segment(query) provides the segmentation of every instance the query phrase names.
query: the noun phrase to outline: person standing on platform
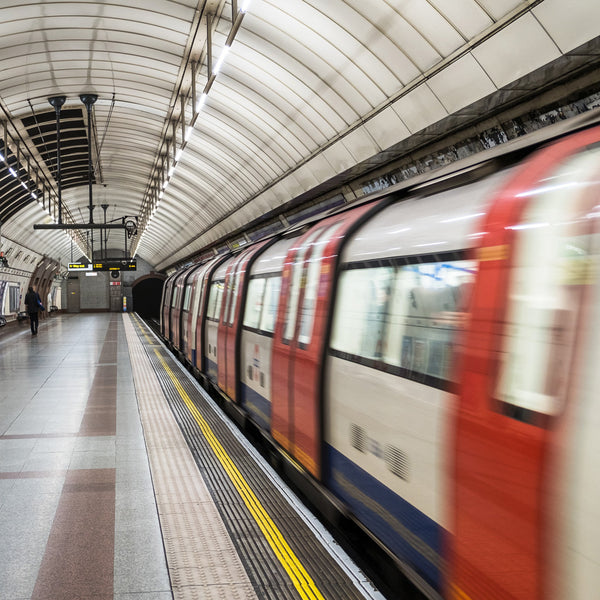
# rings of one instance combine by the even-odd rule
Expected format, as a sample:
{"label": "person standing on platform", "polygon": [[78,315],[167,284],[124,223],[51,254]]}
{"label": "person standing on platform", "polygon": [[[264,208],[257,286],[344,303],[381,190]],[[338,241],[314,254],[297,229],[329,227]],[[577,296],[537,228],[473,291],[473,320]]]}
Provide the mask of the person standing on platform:
{"label": "person standing on platform", "polygon": [[24,300],[30,318],[31,330],[32,335],[36,335],[38,330],[39,316],[39,311],[44,309],[39,294],[30,286]]}

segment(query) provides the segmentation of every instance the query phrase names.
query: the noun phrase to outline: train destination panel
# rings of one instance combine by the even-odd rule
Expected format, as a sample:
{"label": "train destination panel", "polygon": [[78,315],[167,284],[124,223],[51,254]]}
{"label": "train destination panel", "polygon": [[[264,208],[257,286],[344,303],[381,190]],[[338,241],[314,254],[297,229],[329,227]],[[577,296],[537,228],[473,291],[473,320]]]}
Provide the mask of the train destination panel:
{"label": "train destination panel", "polygon": [[92,263],[69,263],[68,268],[69,271],[132,271],[137,269],[137,261],[133,258],[128,260],[119,260],[99,261]]}

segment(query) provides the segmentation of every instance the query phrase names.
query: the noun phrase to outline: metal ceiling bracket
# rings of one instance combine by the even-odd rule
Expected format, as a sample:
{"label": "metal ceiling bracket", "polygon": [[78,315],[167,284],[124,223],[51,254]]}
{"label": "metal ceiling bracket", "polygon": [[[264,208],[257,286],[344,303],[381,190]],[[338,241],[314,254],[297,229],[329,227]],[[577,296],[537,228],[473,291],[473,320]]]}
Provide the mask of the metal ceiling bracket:
{"label": "metal ceiling bracket", "polygon": [[195,115],[196,111],[197,97],[196,83],[197,73],[197,69],[198,65],[194,60],[191,64],[191,80],[192,102],[192,115]]}
{"label": "metal ceiling bracket", "polygon": [[212,62],[212,24],[213,16],[209,13],[206,18],[207,26],[207,58],[208,80],[210,81],[213,75]]}
{"label": "metal ceiling bracket", "polygon": [[186,134],[186,127],[185,110],[186,106],[185,97],[183,94],[180,96],[181,108],[181,147],[183,148],[185,142]]}

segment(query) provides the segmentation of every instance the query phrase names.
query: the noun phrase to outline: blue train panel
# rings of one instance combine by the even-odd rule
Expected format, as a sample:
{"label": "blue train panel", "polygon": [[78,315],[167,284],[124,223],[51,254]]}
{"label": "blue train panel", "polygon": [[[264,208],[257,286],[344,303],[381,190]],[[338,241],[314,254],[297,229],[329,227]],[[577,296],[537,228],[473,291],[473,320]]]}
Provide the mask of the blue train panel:
{"label": "blue train panel", "polygon": [[443,564],[442,551],[443,537],[448,534],[441,526],[396,494],[327,443],[325,447],[327,454],[325,480],[327,487],[350,507],[356,516],[366,527],[404,562],[408,564],[436,589],[440,590],[443,579]]}

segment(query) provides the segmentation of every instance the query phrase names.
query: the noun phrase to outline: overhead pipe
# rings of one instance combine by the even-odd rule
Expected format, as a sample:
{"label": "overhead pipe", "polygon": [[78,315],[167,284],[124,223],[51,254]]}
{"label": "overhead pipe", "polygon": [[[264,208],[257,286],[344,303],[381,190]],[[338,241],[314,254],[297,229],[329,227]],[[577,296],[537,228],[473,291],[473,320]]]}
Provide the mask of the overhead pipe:
{"label": "overhead pipe", "polygon": [[[92,185],[93,171],[91,130],[92,112],[92,106],[96,101],[98,96],[95,94],[80,94],[80,99],[86,107],[87,111],[88,137],[88,177],[89,199],[89,223],[94,224],[93,215],[94,206],[93,203],[93,189]],[[91,232],[91,248],[92,262],[94,259],[94,244],[93,229]],[[102,237],[102,232],[99,233]]]}
{"label": "overhead pipe", "polygon": [[[104,237],[102,234],[102,229],[100,238],[101,242],[101,258],[104,260],[107,256],[107,244],[108,230],[104,228]],[[104,214],[104,224],[107,225],[107,210],[110,204],[104,203],[100,206],[102,207]],[[104,238],[104,251],[102,247],[103,241],[103,236]]]}
{"label": "overhead pipe", "polygon": [[92,115],[92,106],[97,100],[98,96],[95,94],[80,94],[80,99],[87,109],[88,133],[88,172],[89,194],[89,222],[93,224],[94,223],[93,216],[93,197],[92,184],[93,172],[91,127]]}
{"label": "overhead pipe", "polygon": [[57,151],[57,175],[58,197],[58,218],[57,220],[58,224],[62,224],[62,207],[61,162],[60,139],[60,112],[62,107],[66,100],[66,96],[55,96],[48,98],[48,102],[55,108],[56,116],[56,129]]}

